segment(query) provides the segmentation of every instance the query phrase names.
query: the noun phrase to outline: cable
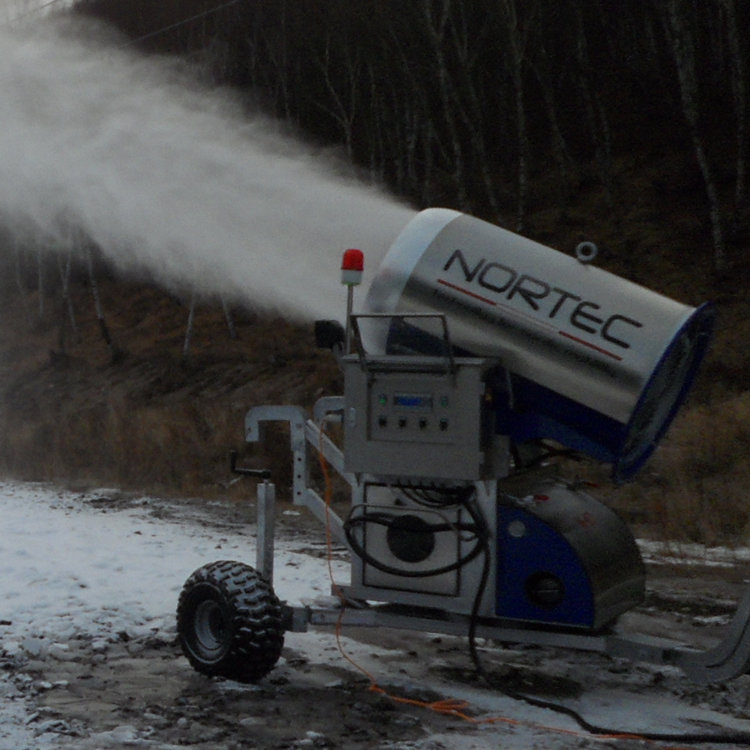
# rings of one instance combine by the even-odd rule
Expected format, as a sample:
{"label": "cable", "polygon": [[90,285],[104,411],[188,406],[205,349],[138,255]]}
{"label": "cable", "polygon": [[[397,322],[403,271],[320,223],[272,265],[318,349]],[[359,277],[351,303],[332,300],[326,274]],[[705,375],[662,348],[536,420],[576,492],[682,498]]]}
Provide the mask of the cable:
{"label": "cable", "polygon": [[333,591],[340,601],[340,609],[335,628],[335,636],[338,650],[344,659],[369,680],[369,691],[383,696],[399,704],[409,705],[427,709],[440,714],[451,716],[472,723],[483,722],[465,713],[468,703],[462,700],[446,699],[429,702],[393,695],[378,685],[376,678],[365,668],[350,657],[343,645],[342,638],[342,627],[348,599],[334,579],[332,563],[332,535],[330,523],[330,507],[332,499],[332,484],[328,464],[323,453],[323,442],[324,432],[323,425],[319,424],[319,438],[318,455],[324,482],[324,503],[326,515],[326,527],[327,559],[329,575]]}
{"label": "cable", "polygon": [[193,21],[207,16],[236,4],[241,0],[229,0],[229,1],[199,13],[177,22],[168,25],[128,41],[121,46],[130,46],[151,38],[189,23]]}
{"label": "cable", "polygon": [[590,722],[575,710],[562,704],[538,698],[509,688],[491,677],[483,667],[476,645],[476,631],[478,623],[479,604],[488,581],[491,561],[489,547],[485,547],[481,578],[471,615],[468,638],[470,655],[476,673],[489,687],[500,692],[513,700],[521,701],[538,708],[546,709],[570,717],[583,729],[592,735],[608,739],[630,739],[654,742],[680,742],[689,744],[704,743],[725,744],[750,746],[750,733],[737,732],[724,734],[706,733],[688,733],[632,732],[605,727]]}
{"label": "cable", "polygon": [[21,13],[14,18],[7,21],[1,25],[6,26],[12,26],[17,22],[27,17],[43,11],[49,7],[63,0],[49,0],[42,5]]}
{"label": "cable", "polygon": [[[152,31],[123,43],[120,47],[126,47],[131,46],[148,39],[187,24],[191,22],[211,15],[240,2],[242,0],[229,0],[226,2],[218,5],[184,19]],[[42,5],[20,14],[3,25],[10,26],[22,19],[42,11],[63,0],[49,0]]]}
{"label": "cable", "polygon": [[[403,514],[378,511],[369,511],[358,505],[353,507],[344,523],[344,532],[352,551],[366,563],[385,573],[410,578],[426,578],[457,570],[465,566],[479,555],[486,540],[486,531],[482,528],[481,517],[470,505],[468,501],[463,505],[472,518],[473,524],[455,523],[447,520],[443,523],[424,523],[424,532],[432,534],[451,531],[458,532],[467,532],[476,538],[476,543],[467,553],[450,563],[439,567],[417,571],[397,567],[386,564],[371,555],[356,537],[355,530],[370,524],[393,528],[401,528]],[[352,515],[356,512],[360,513],[356,516]]]}
{"label": "cable", "polygon": [[[476,674],[486,685],[510,698],[538,708],[549,710],[572,719],[581,729],[596,738],[604,740],[633,740],[653,743],[678,742],[688,744],[706,743],[750,746],[750,733],[737,732],[720,734],[704,732],[692,733],[630,732],[601,726],[587,720],[578,712],[570,707],[513,690],[501,684],[486,672],[479,656],[476,643],[476,634],[480,619],[479,612],[490,576],[491,562],[490,532],[483,515],[474,508],[472,503],[467,497],[463,505],[471,516],[474,523],[472,529],[478,538],[472,559],[483,552],[482,568],[470,615],[468,637],[470,655]],[[342,628],[347,600],[343,592],[334,580],[332,565],[332,538],[329,513],[332,494],[332,488],[329,469],[323,453],[323,430],[321,425],[320,434],[319,458],[325,484],[326,536],[328,551],[328,567],[333,590],[340,600],[341,606],[335,629],[338,650],[346,661],[370,681],[369,690],[384,696],[397,703],[425,708],[444,715],[448,715],[475,725],[503,723],[514,725],[524,725],[560,734],[579,735],[574,731],[517,720],[506,717],[490,717],[478,718],[466,713],[469,706],[467,701],[450,699],[428,702],[392,695],[378,685],[376,679],[370,672],[348,655],[342,643]]]}
{"label": "cable", "polygon": [[398,490],[408,499],[420,505],[430,508],[446,508],[466,504],[473,491],[472,487],[442,487],[438,488],[406,485],[398,485]]}

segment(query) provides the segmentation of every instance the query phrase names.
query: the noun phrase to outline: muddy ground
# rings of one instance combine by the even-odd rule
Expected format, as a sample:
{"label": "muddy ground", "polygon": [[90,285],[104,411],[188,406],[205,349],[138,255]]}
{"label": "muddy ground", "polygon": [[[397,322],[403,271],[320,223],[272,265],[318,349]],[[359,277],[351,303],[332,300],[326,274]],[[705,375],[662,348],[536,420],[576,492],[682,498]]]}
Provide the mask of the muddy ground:
{"label": "muddy ground", "polygon": [[[26,721],[41,743],[82,750],[145,747],[161,750],[184,747],[209,750],[335,748],[350,750],[466,750],[503,747],[644,747],[642,741],[592,738],[563,716],[523,704],[481,684],[473,670],[464,639],[420,633],[348,628],[345,634],[359,662],[374,674],[380,686],[397,697],[429,702],[456,696],[471,698],[465,712],[476,717],[496,716],[497,723],[479,724],[392,699],[369,689],[369,680],[338,655],[333,635],[288,634],[282,659],[274,671],[257,685],[242,685],[196,674],[181,654],[174,632],[156,632],[135,637],[123,632],[119,641],[105,642],[84,637],[34,653],[33,644],[26,643],[24,653],[0,657],[4,678],[0,685],[6,697],[26,697],[35,708]],[[714,733],[750,720],[750,676],[717,686],[693,686],[677,669],[633,663],[596,654],[531,647],[514,647],[480,640],[480,653],[488,672],[507,688],[579,708],[590,721],[627,731],[644,718],[636,709],[679,717],[683,730]],[[709,643],[729,619],[744,584],[742,571],[696,566],[651,565],[648,602],[625,618],[623,625],[641,632],[683,638],[696,646]],[[660,725],[656,717],[645,722],[652,730]],[[280,533],[301,533],[282,527]]]}

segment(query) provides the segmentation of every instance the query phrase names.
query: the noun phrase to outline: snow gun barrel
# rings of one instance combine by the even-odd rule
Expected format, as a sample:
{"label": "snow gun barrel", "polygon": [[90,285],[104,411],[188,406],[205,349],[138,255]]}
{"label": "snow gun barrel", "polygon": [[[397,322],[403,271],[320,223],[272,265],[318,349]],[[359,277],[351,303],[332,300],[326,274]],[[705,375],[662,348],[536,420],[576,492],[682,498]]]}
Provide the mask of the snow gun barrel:
{"label": "snow gun barrel", "polygon": [[[496,393],[496,432],[508,435],[518,444],[539,439],[551,439],[613,466],[613,477],[618,480],[629,479],[639,470],[667,429],[686,396],[710,340],[714,315],[709,303],[694,309],[591,265],[596,249],[591,243],[581,243],[577,259],[470,216],[446,209],[428,209],[421,212],[406,226],[390,248],[370,288],[363,306],[366,313],[441,313],[448,322],[451,340],[458,354],[498,358],[506,374],[501,394]],[[429,353],[436,345],[432,335],[416,318],[407,325],[374,321],[362,331],[368,349],[388,354],[399,352]]]}

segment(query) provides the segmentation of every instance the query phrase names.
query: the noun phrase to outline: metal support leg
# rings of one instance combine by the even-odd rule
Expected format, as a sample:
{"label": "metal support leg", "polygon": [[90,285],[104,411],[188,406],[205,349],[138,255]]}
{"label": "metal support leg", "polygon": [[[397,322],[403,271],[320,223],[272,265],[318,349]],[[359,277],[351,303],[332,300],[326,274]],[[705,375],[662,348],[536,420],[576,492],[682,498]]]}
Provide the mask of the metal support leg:
{"label": "metal support leg", "polygon": [[273,585],[274,539],[275,513],[275,484],[265,481],[257,487],[257,533],[256,568],[269,584]]}
{"label": "metal support leg", "polygon": [[[320,426],[305,418],[304,410],[300,407],[284,405],[271,405],[251,408],[247,413],[245,420],[246,442],[257,442],[261,440],[261,427],[264,422],[275,421],[289,422],[291,445],[293,456],[293,490],[292,499],[295,505],[307,507],[321,522],[330,524],[331,532],[338,543],[347,546],[342,520],[327,506],[324,501],[309,485],[309,472],[310,468],[308,452],[310,447],[322,454],[334,470],[338,472],[352,487],[359,484],[354,476],[344,471],[344,459],[340,450],[327,435],[321,432]],[[327,414],[339,411],[343,408],[343,399],[339,397],[319,399],[315,409],[317,419],[322,422]]]}

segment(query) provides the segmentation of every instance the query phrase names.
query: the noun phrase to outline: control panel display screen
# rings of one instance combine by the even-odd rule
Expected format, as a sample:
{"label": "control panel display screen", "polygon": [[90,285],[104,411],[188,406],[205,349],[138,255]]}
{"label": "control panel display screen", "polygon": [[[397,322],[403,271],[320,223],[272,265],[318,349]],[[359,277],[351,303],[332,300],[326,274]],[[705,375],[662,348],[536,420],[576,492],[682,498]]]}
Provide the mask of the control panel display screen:
{"label": "control panel display screen", "polygon": [[432,411],[433,407],[433,396],[430,394],[421,394],[398,392],[393,394],[393,406],[396,408],[423,411]]}

